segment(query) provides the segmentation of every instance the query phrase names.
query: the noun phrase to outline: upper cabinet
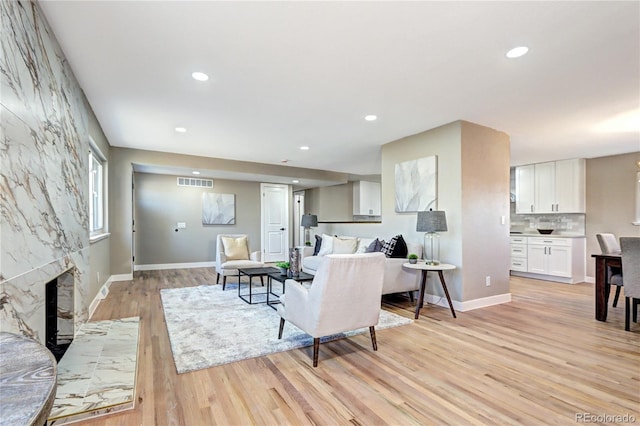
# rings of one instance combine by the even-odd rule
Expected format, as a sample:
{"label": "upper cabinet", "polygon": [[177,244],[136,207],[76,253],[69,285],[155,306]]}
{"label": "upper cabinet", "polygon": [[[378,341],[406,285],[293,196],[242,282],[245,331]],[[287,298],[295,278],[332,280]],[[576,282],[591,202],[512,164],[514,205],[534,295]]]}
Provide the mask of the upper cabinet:
{"label": "upper cabinet", "polygon": [[541,163],[516,167],[516,213],[520,214],[529,213],[585,213],[585,159],[573,159],[560,161]]}
{"label": "upper cabinet", "polygon": [[353,183],[353,215],[358,215],[377,216],[381,215],[381,184],[378,182],[358,181]]}
{"label": "upper cabinet", "polygon": [[534,213],[534,207],[535,201],[534,197],[535,191],[535,165],[529,165],[516,167],[516,213],[522,214],[525,213]]}

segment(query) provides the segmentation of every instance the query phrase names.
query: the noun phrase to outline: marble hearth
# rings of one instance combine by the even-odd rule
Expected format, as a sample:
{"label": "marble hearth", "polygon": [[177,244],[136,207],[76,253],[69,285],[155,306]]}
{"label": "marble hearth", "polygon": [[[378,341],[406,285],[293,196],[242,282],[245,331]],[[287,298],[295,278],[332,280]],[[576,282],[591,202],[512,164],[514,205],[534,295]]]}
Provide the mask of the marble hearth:
{"label": "marble hearth", "polygon": [[134,408],[135,385],[137,370],[139,331],[139,317],[93,322],[87,322],[80,327],[73,342],[58,365],[58,383],[55,401],[49,416],[48,425],[56,425],[75,422],[85,419]]}

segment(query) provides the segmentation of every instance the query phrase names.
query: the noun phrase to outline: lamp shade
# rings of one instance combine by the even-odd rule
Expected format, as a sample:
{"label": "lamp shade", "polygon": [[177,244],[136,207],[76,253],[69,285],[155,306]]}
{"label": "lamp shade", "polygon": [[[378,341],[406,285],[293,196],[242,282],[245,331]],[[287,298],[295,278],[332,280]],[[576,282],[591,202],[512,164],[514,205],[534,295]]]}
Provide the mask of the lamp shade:
{"label": "lamp shade", "polygon": [[302,217],[301,222],[301,226],[306,228],[309,227],[316,227],[318,224],[317,215],[308,214],[304,214]]}
{"label": "lamp shade", "polygon": [[425,232],[430,233],[448,231],[447,227],[446,216],[444,211],[435,211],[432,210],[428,211],[424,211],[418,212],[417,218],[417,222],[416,231],[421,232]]}

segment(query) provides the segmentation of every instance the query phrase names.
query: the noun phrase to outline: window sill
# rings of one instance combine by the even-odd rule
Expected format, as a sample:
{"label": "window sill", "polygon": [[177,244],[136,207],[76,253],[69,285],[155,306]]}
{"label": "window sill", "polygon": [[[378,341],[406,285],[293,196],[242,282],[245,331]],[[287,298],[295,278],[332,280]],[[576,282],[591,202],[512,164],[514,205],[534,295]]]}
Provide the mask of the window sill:
{"label": "window sill", "polygon": [[92,244],[107,238],[110,236],[110,233],[106,232],[108,233],[97,234],[93,236],[91,236],[89,240],[90,244]]}

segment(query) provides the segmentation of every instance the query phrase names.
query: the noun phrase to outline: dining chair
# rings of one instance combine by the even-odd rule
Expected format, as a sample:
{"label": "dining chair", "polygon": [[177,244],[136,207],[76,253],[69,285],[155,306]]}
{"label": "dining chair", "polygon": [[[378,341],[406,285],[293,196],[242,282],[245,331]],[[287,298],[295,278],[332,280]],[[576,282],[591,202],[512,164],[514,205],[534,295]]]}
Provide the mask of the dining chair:
{"label": "dining chair", "polygon": [[[596,235],[602,254],[606,254],[621,255],[621,248],[614,234],[610,233],[600,233]],[[610,285],[616,286],[616,290],[612,306],[617,307],[621,289],[623,285],[622,269],[617,267],[608,267],[607,274],[607,280]],[[610,294],[606,296],[609,298]]]}
{"label": "dining chair", "polygon": [[640,304],[640,237],[621,237],[620,240],[622,255],[622,270],[624,274],[624,278],[625,284],[624,288],[625,304],[625,330],[630,332],[631,309],[633,312],[633,322],[637,322],[638,307]]}
{"label": "dining chair", "polygon": [[374,327],[379,321],[385,261],[385,255],[378,252],[363,254],[332,254],[324,256],[311,284],[307,287],[293,280],[286,280],[286,293],[281,296],[277,311],[281,318],[278,339],[282,338],[283,329],[286,320],[313,337],[313,366],[317,368],[320,338],[352,330],[368,327],[374,351],[378,351]]}

